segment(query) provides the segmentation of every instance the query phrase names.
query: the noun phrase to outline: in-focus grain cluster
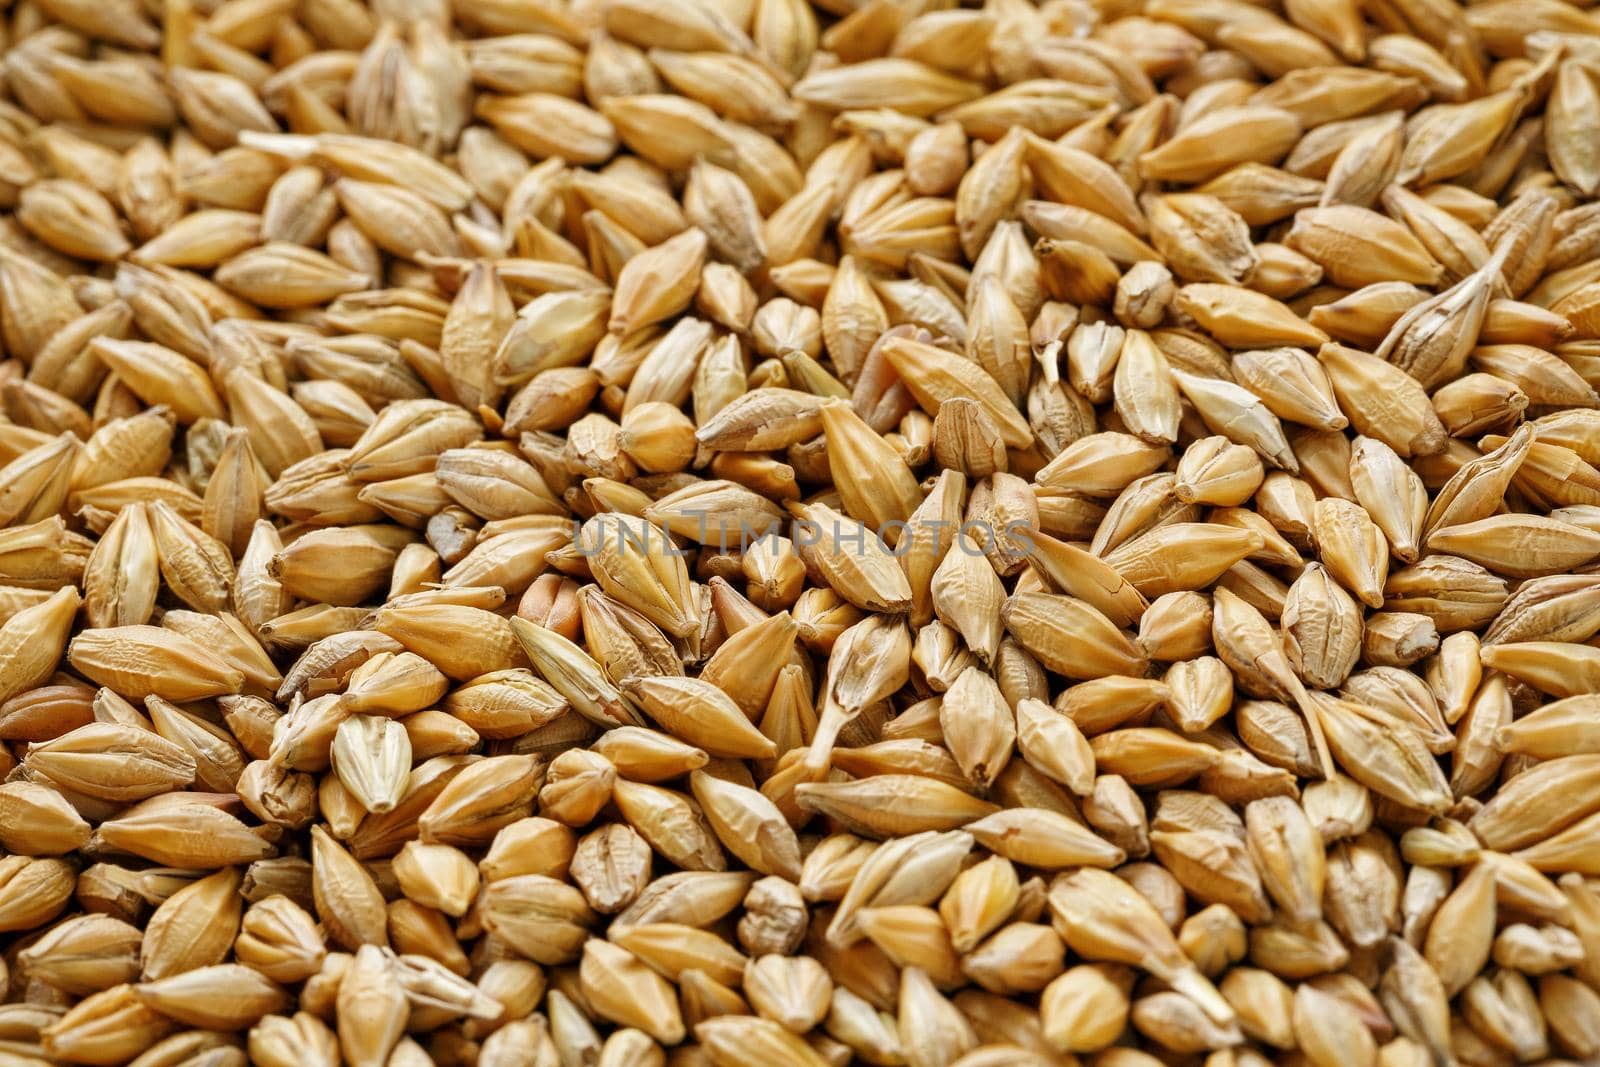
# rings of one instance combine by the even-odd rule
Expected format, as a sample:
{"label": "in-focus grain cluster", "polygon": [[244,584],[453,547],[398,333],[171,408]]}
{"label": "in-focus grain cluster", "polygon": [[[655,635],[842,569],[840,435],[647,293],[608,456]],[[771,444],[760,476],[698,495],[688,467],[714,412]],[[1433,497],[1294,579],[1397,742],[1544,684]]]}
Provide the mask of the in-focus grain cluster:
{"label": "in-focus grain cluster", "polygon": [[1600,1062],[1600,14],[1559,0],[10,0],[0,24],[0,1067],[848,1067],[1463,1067]]}

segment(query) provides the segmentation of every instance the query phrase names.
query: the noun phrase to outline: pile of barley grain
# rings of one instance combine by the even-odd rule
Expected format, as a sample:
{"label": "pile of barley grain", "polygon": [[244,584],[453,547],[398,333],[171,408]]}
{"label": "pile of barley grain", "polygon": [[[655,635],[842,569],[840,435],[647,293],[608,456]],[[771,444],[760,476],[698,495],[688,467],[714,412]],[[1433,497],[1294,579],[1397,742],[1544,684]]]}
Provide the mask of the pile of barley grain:
{"label": "pile of barley grain", "polygon": [[0,993],[0,1067],[418,1067],[1191,1067],[1463,1067],[1600,1062],[1600,95],[1600,13],[1553,0],[653,0],[11,0],[0,5]]}

